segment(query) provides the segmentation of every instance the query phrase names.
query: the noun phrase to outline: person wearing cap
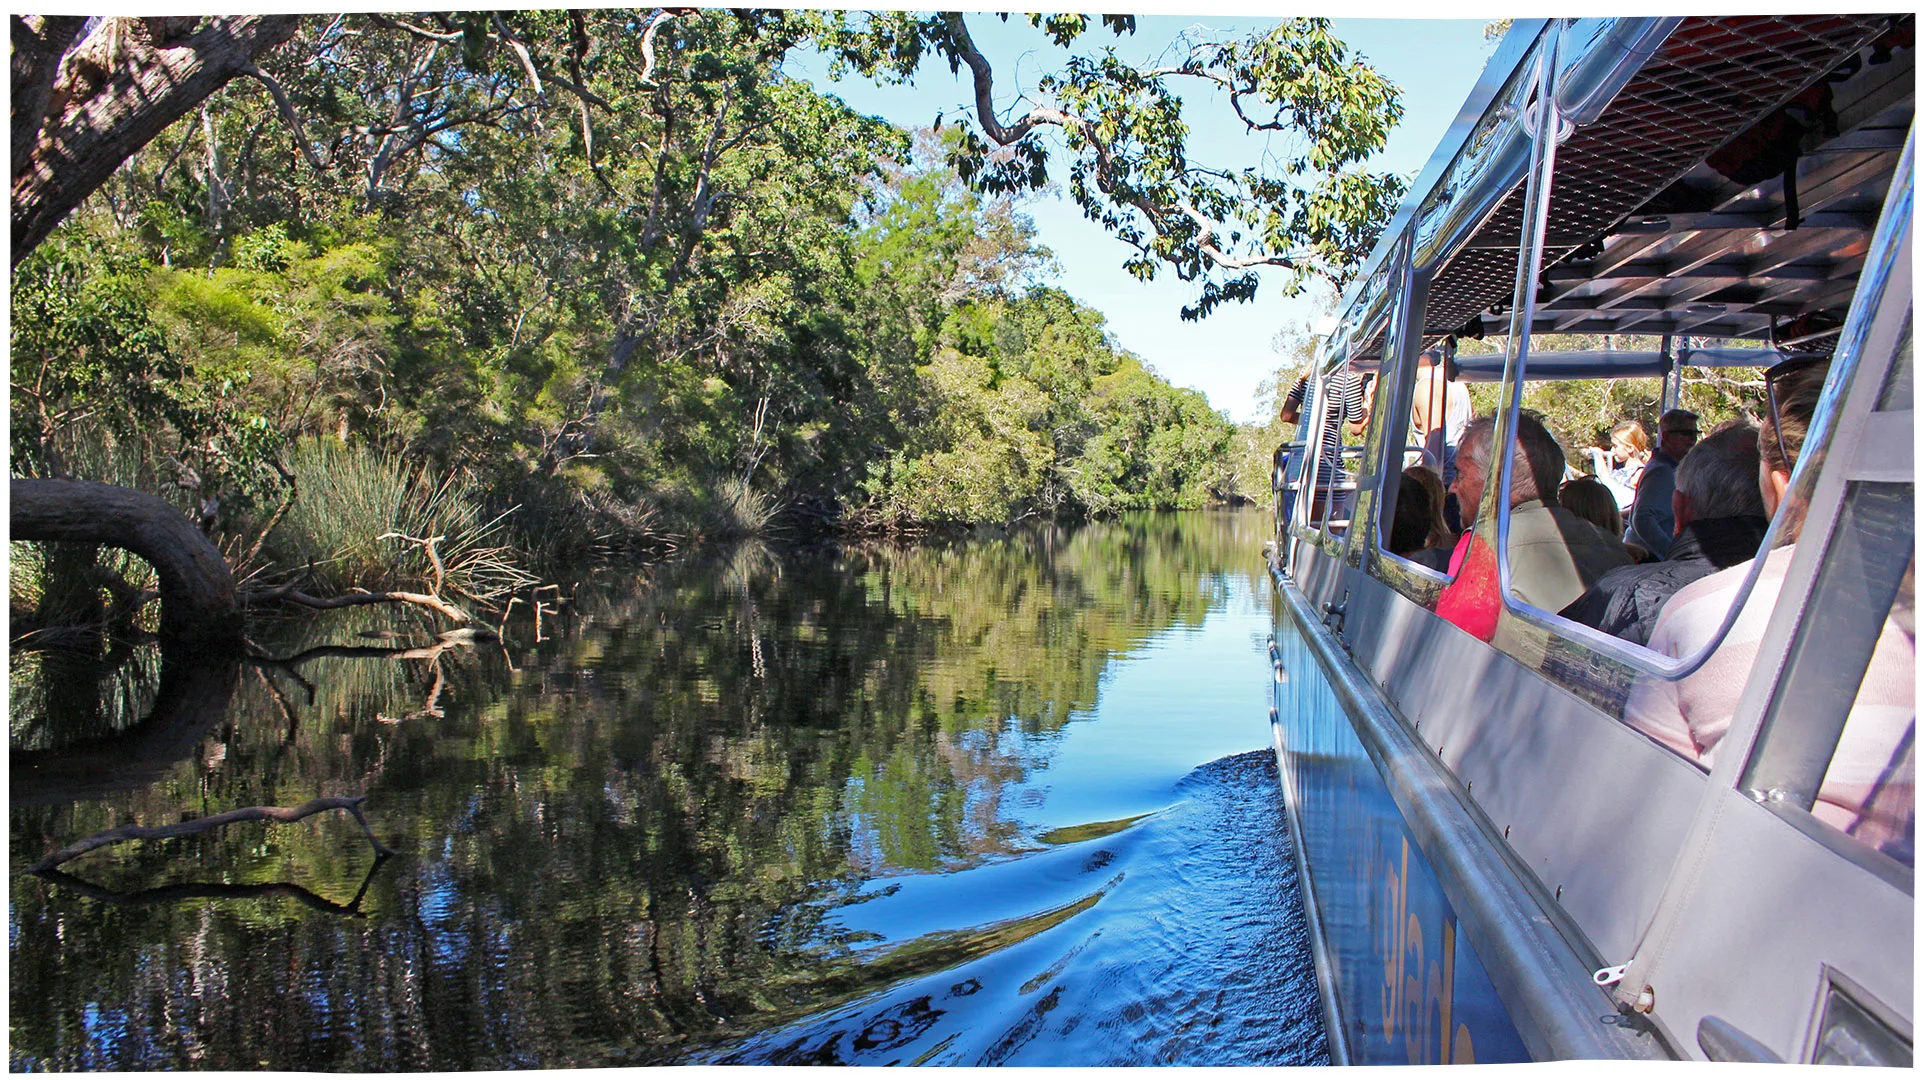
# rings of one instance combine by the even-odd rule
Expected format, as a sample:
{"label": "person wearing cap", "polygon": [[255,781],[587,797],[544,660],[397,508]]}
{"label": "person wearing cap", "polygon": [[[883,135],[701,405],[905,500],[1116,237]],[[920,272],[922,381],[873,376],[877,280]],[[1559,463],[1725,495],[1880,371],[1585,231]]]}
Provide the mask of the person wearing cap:
{"label": "person wearing cap", "polygon": [[1659,419],[1659,443],[1641,475],[1629,518],[1627,542],[1641,547],[1660,559],[1666,558],[1674,537],[1674,520],[1672,506],[1677,467],[1699,438],[1698,419],[1694,412],[1672,408]]}

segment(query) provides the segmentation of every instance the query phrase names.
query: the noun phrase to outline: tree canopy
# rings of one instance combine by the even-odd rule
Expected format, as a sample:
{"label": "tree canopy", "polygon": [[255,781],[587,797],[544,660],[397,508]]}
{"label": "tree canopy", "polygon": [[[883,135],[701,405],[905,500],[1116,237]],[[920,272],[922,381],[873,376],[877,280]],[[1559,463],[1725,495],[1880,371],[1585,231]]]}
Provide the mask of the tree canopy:
{"label": "tree canopy", "polygon": [[[231,551],[273,556],[297,521],[360,521],[290,467],[328,458],[294,448],[330,439],[479,499],[458,521],[506,520],[521,549],[592,546],[623,534],[723,535],[786,517],[884,528],[1197,504],[1234,493],[1227,423],[1196,394],[1176,389],[1106,336],[1100,315],[1053,288],[1019,199],[1059,181],[1143,278],[1168,269],[1200,286],[1189,317],[1255,294],[1261,267],[1338,281],[1362,255],[1400,187],[1363,166],[1398,117],[1397,91],[1314,19],[1291,19],[1243,40],[1181,39],[1156,66],[1135,66],[1099,38],[1133,31],[1130,17],[1032,16],[1032,25],[1073,55],[1009,108],[962,14],[661,9],[162,19],[15,17],[14,461],[17,476],[106,480],[156,492],[198,517]],[[976,107],[915,134],[856,111],[782,69],[801,47],[883,84],[911,79],[938,60],[972,81]],[[1189,158],[1182,91],[1218,96],[1246,127],[1289,147],[1259,168],[1219,168]]]}

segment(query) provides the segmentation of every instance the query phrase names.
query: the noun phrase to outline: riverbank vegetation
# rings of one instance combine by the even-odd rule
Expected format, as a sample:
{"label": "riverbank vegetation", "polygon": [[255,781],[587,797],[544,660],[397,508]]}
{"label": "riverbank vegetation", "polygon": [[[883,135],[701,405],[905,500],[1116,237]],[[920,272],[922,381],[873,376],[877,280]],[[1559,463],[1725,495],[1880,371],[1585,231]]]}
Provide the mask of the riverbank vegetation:
{"label": "riverbank vegetation", "polygon": [[[1333,38],[1324,20],[1291,20],[1249,40],[1199,43],[1180,65],[1135,70],[1099,48],[1043,82],[1052,103],[1012,122],[988,112],[905,132],[783,73],[796,50],[880,82],[910,80],[924,57],[966,66],[990,101],[993,73],[958,15],[658,10],[228,20],[26,20],[56,60],[46,115],[16,109],[16,143],[57,180],[92,138],[63,93],[94,95],[158,131],[52,227],[66,188],[16,184],[11,368],[13,476],[96,480],[155,493],[198,520],[245,583],[299,580],[343,589],[432,585],[485,603],[538,567],[617,550],[656,554],[722,538],[849,531],[867,534],[1207,504],[1239,495],[1232,426],[1198,394],[1174,386],[1105,333],[1103,316],[1046,283],[1050,264],[1017,200],[1059,179],[1145,278],[1167,268],[1197,286],[1191,317],[1255,293],[1257,266],[1289,272],[1289,286],[1345,273],[1399,193],[1399,180],[1360,169],[1398,115],[1397,91]],[[258,51],[174,123],[154,122],[128,85],[67,83],[102,49],[135,70],[161,47],[188,48],[225,22]],[[1250,129],[1282,132],[1299,154],[1267,172],[1210,169],[1185,159],[1178,78],[1226,87]],[[1062,46],[1100,30],[1078,16],[1034,18],[1034,28]],[[1131,32],[1130,17],[1106,17],[1105,30]]]}

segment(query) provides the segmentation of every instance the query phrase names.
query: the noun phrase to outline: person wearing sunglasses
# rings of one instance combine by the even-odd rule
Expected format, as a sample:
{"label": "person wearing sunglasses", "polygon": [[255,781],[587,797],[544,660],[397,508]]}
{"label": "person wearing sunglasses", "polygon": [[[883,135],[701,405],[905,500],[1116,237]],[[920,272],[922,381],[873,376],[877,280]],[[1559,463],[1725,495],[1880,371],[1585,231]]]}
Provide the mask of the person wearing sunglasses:
{"label": "person wearing sunglasses", "polygon": [[[1767,402],[1759,433],[1761,500],[1769,520],[1778,519],[1778,546],[1768,556],[1745,603],[1724,640],[1695,672],[1676,681],[1645,677],[1637,683],[1626,704],[1625,721],[1709,770],[1718,744],[1727,733],[1792,560],[1805,510],[1804,499],[1790,498],[1790,480],[1821,393],[1828,366],[1825,356],[1786,361],[1767,371]],[[1914,649],[1912,636],[1890,622],[1880,636],[1812,810],[1815,816],[1844,831],[1869,836],[1885,823],[1869,821],[1868,800],[1912,806],[1912,772],[1893,776],[1906,790],[1888,797],[1888,768],[1910,735],[1913,713]],[[1690,655],[1710,642],[1727,616],[1752,565],[1751,559],[1681,587],[1661,610],[1647,643],[1649,649],[1676,658]]]}
{"label": "person wearing sunglasses", "polygon": [[1626,540],[1662,559],[1667,557],[1675,531],[1672,502],[1678,466],[1699,438],[1698,418],[1692,411],[1672,409],[1661,416],[1659,422],[1659,443],[1639,478],[1629,517],[1629,529]]}

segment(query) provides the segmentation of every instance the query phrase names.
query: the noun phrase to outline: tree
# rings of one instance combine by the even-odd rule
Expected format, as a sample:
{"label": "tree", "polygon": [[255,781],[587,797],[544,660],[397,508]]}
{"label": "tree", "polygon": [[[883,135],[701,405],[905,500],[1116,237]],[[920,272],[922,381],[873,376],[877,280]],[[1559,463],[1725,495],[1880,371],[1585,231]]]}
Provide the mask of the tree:
{"label": "tree", "polygon": [[229,80],[251,68],[255,59],[291,37],[300,20],[298,16],[237,16],[201,20],[194,17],[132,18],[12,15],[13,264],[17,265],[69,212],[113,174],[122,162]]}
{"label": "tree", "polygon": [[[1107,52],[1076,58],[1037,87],[1039,101],[1017,117],[996,113],[993,71],[960,15],[656,9],[185,19],[14,17],[15,267],[58,222],[130,158],[95,210],[148,245],[164,274],[120,277],[149,301],[165,348],[126,353],[151,370],[177,365],[188,387],[219,371],[218,393],[178,395],[203,420],[244,408],[289,430],[334,424],[459,468],[477,455],[583,488],[659,476],[687,491],[723,474],[780,488],[860,475],[899,393],[919,384],[874,352],[851,238],[862,179],[905,150],[898,132],[780,74],[780,59],[806,44],[878,79],[907,79],[932,55],[973,78],[977,114],[953,127],[944,151],[957,177],[990,199],[1047,184],[1049,157],[1066,156],[1068,186],[1085,211],[1133,249],[1128,266],[1144,277],[1164,266],[1204,286],[1190,317],[1254,294],[1259,266],[1340,278],[1369,244],[1400,183],[1361,167],[1398,115],[1397,91],[1333,38],[1324,20],[1292,20],[1246,41],[1187,40],[1169,64],[1141,69]],[[977,409],[1071,457],[1086,440],[1089,412],[1061,352],[1046,348],[1040,368],[990,369]],[[1187,159],[1179,85],[1214,87],[1249,128],[1294,139],[1271,169],[1217,170]],[[976,305],[957,322],[1027,338],[1026,323]],[[1033,24],[1064,46],[1090,31],[1084,16],[1033,17]],[[947,283],[985,296],[1000,268],[978,260]],[[31,486],[14,508],[15,536],[33,535]],[[1055,506],[1067,490],[1048,466],[1037,504]],[[1026,353],[997,347],[959,352],[997,365]],[[1008,394],[1025,382],[1041,390],[1038,412]],[[210,311],[248,322],[204,325],[184,315]],[[295,175],[275,165],[293,153],[311,168]],[[167,125],[199,108],[198,131]],[[953,389],[974,386],[973,373],[954,371]],[[52,350],[42,370],[74,362]]]}
{"label": "tree", "polygon": [[[13,15],[12,22],[13,265],[18,266],[67,214],[161,131],[292,34],[299,20],[294,16],[120,19]],[[174,646],[222,651],[239,643],[239,624],[231,574],[217,548],[165,502],[131,491],[69,488],[56,481],[14,480],[10,485],[11,538],[18,540],[71,540],[109,543],[140,553],[159,570],[164,594],[161,638]]]}
{"label": "tree", "polygon": [[[971,74],[975,97],[971,121],[950,159],[963,179],[987,193],[1036,190],[1050,182],[1048,132],[1057,132],[1070,156],[1068,189],[1085,214],[1135,250],[1125,265],[1144,280],[1165,264],[1183,280],[1202,283],[1202,297],[1181,315],[1196,320],[1224,302],[1253,299],[1261,266],[1290,271],[1290,292],[1317,275],[1339,285],[1358,267],[1406,188],[1403,179],[1362,168],[1402,115],[1397,88],[1334,38],[1328,19],[1293,18],[1244,41],[1185,39],[1170,63],[1148,68],[1130,66],[1109,49],[1095,57],[1073,57],[1062,72],[1044,77],[1035,88],[1040,102],[1003,121],[994,96],[994,73],[959,12],[937,14],[885,13],[828,15],[818,37],[839,62],[872,77],[910,80],[929,51]],[[1183,104],[1174,87],[1184,81],[1218,88],[1249,132],[1281,133],[1298,140],[1275,169],[1218,170],[1188,159]],[[1027,18],[1064,48],[1090,28],[1085,15],[1035,15]],[[1133,17],[1109,14],[1101,20],[1115,34],[1132,33]]]}

